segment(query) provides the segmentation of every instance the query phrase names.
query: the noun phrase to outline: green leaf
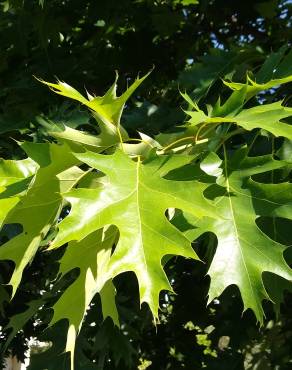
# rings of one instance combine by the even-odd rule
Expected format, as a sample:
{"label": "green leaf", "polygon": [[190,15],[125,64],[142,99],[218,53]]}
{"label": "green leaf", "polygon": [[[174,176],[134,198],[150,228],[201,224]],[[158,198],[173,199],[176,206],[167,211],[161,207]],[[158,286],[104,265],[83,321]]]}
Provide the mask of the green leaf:
{"label": "green leaf", "polygon": [[234,119],[233,123],[234,122],[247,130],[251,130],[255,128],[259,128],[264,129],[272,133],[275,137],[281,136],[289,138],[287,139],[292,139],[292,127],[291,125],[280,122],[281,119],[292,116],[292,108],[282,106],[280,101],[275,103],[262,105],[247,109],[242,110]]}
{"label": "green leaf", "polygon": [[[185,112],[191,117],[188,122],[191,125],[195,126],[204,123],[217,125],[218,124],[226,122],[230,123],[234,123],[249,131],[256,128],[264,129],[272,133],[273,135],[287,137],[288,139],[292,139],[292,126],[288,124],[281,122],[282,119],[292,116],[292,108],[282,106],[280,101],[269,104],[261,105],[247,109],[243,109],[237,113],[238,109],[232,111],[232,109],[228,110],[228,114],[225,116],[213,116],[213,111],[210,111],[208,115],[206,114],[196,106],[195,111],[191,111]],[[238,108],[243,104],[239,97],[238,102]],[[226,110],[226,104],[228,103],[233,104],[227,101],[221,110]],[[219,109],[217,106],[216,108],[217,112]]]}
{"label": "green leaf", "polygon": [[[256,81],[259,83],[264,83],[269,81],[274,78],[272,77],[276,74],[277,77],[282,77],[286,76],[282,74],[283,71],[281,66],[281,62],[287,50],[287,49],[286,45],[277,51],[272,53],[268,56],[263,64],[259,70],[256,74]],[[291,73],[291,69],[290,69],[289,73],[290,74]],[[283,59],[286,60],[287,58]],[[280,64],[280,69],[279,67]]]}
{"label": "green leaf", "polygon": [[176,4],[180,4],[184,6],[194,5],[199,4],[199,1],[197,0],[175,0],[174,3]]}
{"label": "green leaf", "polygon": [[257,59],[260,54],[255,50],[245,49],[237,49],[229,51],[213,48],[215,49],[210,49],[208,54],[201,57],[195,58],[194,64],[188,67],[179,74],[178,82],[181,90],[185,89],[189,91],[192,91],[191,96],[196,98],[198,100],[205,96],[210,90],[216,81],[221,78],[226,79],[230,76],[233,76],[237,69],[243,68],[242,62],[246,70],[246,67],[245,63],[250,60]]}
{"label": "green leaf", "polygon": [[172,170],[190,162],[193,157],[185,156],[167,156],[155,157],[142,164],[139,159],[135,162],[122,152],[118,150],[112,155],[101,155],[90,152],[83,154],[76,154],[77,158],[90,166],[107,174],[108,182],[102,189],[77,189],[70,192],[64,196],[72,205],[71,213],[59,224],[59,232],[51,247],[56,248],[71,240],[81,240],[93,232],[107,225],[116,225],[120,234],[119,240],[108,266],[109,276],[113,277],[123,272],[134,271],[138,279],[141,302],[147,302],[155,318],[158,314],[158,299],[160,291],[164,289],[171,290],[171,287],[161,266],[161,258],[167,254],[179,255],[197,259],[196,255],[192,249],[190,243],[167,219],[165,215],[166,210],[171,207],[182,209],[200,217],[206,215],[215,216],[214,209],[202,194],[207,185],[194,181],[182,181],[166,180],[162,176]]}
{"label": "green leaf", "polygon": [[270,299],[263,283],[263,272],[271,272],[291,282],[292,276],[292,271],[284,260],[283,253],[286,247],[268,237],[256,224],[256,220],[259,216],[282,217],[291,219],[292,211],[291,192],[292,184],[261,184],[251,180],[250,176],[283,167],[287,163],[280,161],[274,161],[270,155],[259,157],[248,157],[246,150],[240,150],[229,160],[226,155],[223,163],[224,173],[217,181],[221,186],[215,185],[206,190],[209,197],[213,199],[217,210],[222,216],[218,220],[207,218],[195,222],[188,219],[196,228],[189,234],[194,238],[201,234],[202,230],[212,232],[217,236],[218,244],[216,251],[208,272],[211,278],[211,282],[209,294],[209,302],[220,295],[229,285],[237,285],[241,293],[245,310],[251,308],[260,322],[262,322],[264,314],[262,306],[262,299]]}
{"label": "green leaf", "polygon": [[283,144],[279,150],[277,151],[277,155],[279,158],[291,163],[292,163],[292,141],[290,140],[285,139]]}
{"label": "green leaf", "polygon": [[200,164],[200,168],[206,173],[211,176],[213,176],[217,177],[222,174],[222,170],[220,167],[222,163],[222,161],[215,152],[211,152],[209,153],[208,153],[206,157],[202,160]]}
{"label": "green leaf", "polygon": [[28,159],[16,161],[8,160],[0,160],[0,227],[2,226],[3,222],[8,214],[16,205],[19,201],[19,197],[22,192],[26,190],[30,181],[31,176],[35,173],[37,166],[35,162],[28,158]]}
{"label": "green leaf", "polygon": [[51,325],[64,318],[68,319],[69,325],[66,350],[71,353],[71,365],[73,370],[74,351],[76,336],[80,329],[83,318],[88,307],[92,299],[96,293],[100,293],[101,297],[104,318],[110,316],[116,325],[119,325],[118,316],[115,304],[115,290],[110,278],[108,270],[108,264],[111,254],[112,247],[117,237],[117,231],[115,227],[110,227],[104,230],[100,229],[90,234],[79,242],[70,242],[65,253],[60,262],[60,272],[63,276],[74,268],[79,268],[80,272],[77,278],[65,291],[53,307],[54,311],[54,315],[51,322]]}
{"label": "green leaf", "polygon": [[100,130],[100,134],[94,135],[75,129],[69,127],[65,125],[57,126],[52,123],[51,124],[52,127],[48,130],[48,134],[59,140],[57,141],[63,142],[70,146],[74,151],[78,150],[78,148],[83,147],[96,152],[100,152],[118,143],[122,140],[127,140],[128,136],[125,130],[121,126],[118,132],[117,127],[109,123],[104,124],[101,120],[99,123]]}
{"label": "green leaf", "polygon": [[9,324],[4,328],[7,330],[12,329],[10,332],[3,348],[4,353],[11,342],[14,338],[18,331],[22,329],[25,324],[30,320],[40,307],[44,304],[44,300],[42,299],[36,299],[38,300],[33,300],[29,302],[27,309],[22,312],[15,315],[10,319]]}
{"label": "green leaf", "polygon": [[244,88],[246,89],[246,100],[248,100],[254,96],[261,91],[268,90],[272,88],[292,81],[291,69],[292,53],[291,47],[287,55],[284,54],[287,52],[288,46],[284,46],[276,52],[269,55],[259,70],[256,74],[253,81],[251,73],[247,74],[247,80],[246,84],[231,82],[224,81],[224,84],[233,90],[238,91]]}
{"label": "green leaf", "polygon": [[[15,268],[9,284],[12,285],[14,295],[22,277],[22,273],[27,264],[31,261],[39,247],[41,241],[49,231],[51,226],[56,220],[61,209],[63,199],[60,194],[60,179],[56,176],[61,174],[66,170],[78,162],[65,145],[24,143],[22,146],[33,160],[40,166],[36,173],[32,184],[28,190],[5,220],[6,223],[17,223],[22,225],[23,231],[3,245],[0,250],[0,260],[12,260],[15,264]],[[64,188],[68,191],[73,181],[68,181],[69,186]]]}
{"label": "green leaf", "polygon": [[247,87],[247,91],[246,96],[247,96],[247,100],[259,93],[259,92],[271,89],[272,88],[292,81],[292,76],[291,74],[287,76],[282,78],[276,78],[264,83],[258,83],[255,81],[253,81],[251,77],[247,76],[247,82],[246,84],[231,82],[223,81],[226,86],[235,91],[240,90],[246,86]]}
{"label": "green leaf", "polygon": [[28,158],[27,159],[15,161],[11,160],[6,160],[0,159],[0,186],[7,186],[15,183],[25,178],[32,176],[35,172],[37,165],[32,159]]}
{"label": "green leaf", "polygon": [[136,142],[135,144],[131,143],[123,143],[123,144],[119,146],[122,150],[130,156],[143,156],[145,159],[153,150],[153,148],[162,149],[161,145],[155,140],[150,137],[149,136],[139,132],[140,138],[142,139],[136,139],[137,141],[141,141],[137,144]]}

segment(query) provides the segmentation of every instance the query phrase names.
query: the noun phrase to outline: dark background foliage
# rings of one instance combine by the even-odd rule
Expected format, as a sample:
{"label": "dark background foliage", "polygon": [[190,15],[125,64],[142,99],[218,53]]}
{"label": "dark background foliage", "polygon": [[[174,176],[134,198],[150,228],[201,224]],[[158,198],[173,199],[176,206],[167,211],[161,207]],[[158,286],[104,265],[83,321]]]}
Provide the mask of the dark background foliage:
{"label": "dark background foliage", "polygon": [[[48,119],[90,131],[91,119],[85,110],[47,91],[33,76],[53,81],[56,77],[84,91],[100,95],[107,89],[114,79],[114,70],[120,72],[119,87],[121,91],[140,73],[155,69],[126,108],[122,123],[135,135],[136,130],[156,134],[165,129],[172,129],[183,121],[182,101],[177,90],[185,90],[202,101],[214,102],[219,92],[224,94],[221,78],[244,80],[247,70],[256,72],[270,53],[274,59],[287,52],[285,48],[292,38],[291,25],[292,4],[290,0],[199,0],[105,0],[49,0],[7,0],[1,2],[0,19],[0,95],[0,157],[20,158],[24,155],[17,147],[15,140],[45,140]],[[129,273],[116,279],[115,284],[119,287],[117,301],[121,317],[121,330],[116,329],[109,319],[102,323],[99,298],[93,300],[77,343],[76,369],[192,369],[273,369],[288,370],[292,368],[292,297],[287,293],[280,314],[277,318],[268,303],[265,308],[267,317],[264,326],[260,329],[251,311],[242,314],[242,303],[236,287],[228,288],[221,297],[206,308],[209,279],[205,275],[212,256],[206,255],[204,242],[215,243],[211,235],[194,245],[206,265],[179,259],[168,264],[167,272],[177,294],[161,294],[161,320],[155,327],[147,307],[139,308],[138,293],[135,278]],[[51,313],[49,308],[78,272],[74,271],[51,289],[51,282],[57,277],[59,252],[40,253],[25,272],[22,285],[12,302],[8,303],[8,290],[2,286],[0,293],[0,347],[12,331],[3,329],[10,319],[19,330],[8,349],[22,360],[30,337],[52,342],[49,351],[32,356],[30,370],[40,370],[45,365],[48,370],[67,369],[68,357],[63,352],[65,346],[66,322],[61,322],[45,331]],[[3,283],[9,282],[11,267],[8,262],[1,262],[0,278]],[[1,243],[18,231],[16,227],[1,231]],[[264,140],[258,143],[256,150],[264,152],[271,150],[269,142]],[[291,94],[291,85],[286,85],[276,93],[281,97]],[[261,99],[270,100],[268,91]],[[26,307],[30,308],[27,317],[23,312]]]}

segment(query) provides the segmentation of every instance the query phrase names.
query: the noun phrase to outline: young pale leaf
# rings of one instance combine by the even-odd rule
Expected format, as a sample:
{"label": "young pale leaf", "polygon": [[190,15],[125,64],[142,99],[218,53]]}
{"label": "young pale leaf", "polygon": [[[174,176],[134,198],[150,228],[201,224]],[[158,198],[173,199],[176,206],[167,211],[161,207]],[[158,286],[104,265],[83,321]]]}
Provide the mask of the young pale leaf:
{"label": "young pale leaf", "polygon": [[166,255],[180,255],[192,258],[198,258],[192,249],[190,243],[167,219],[165,215],[166,210],[171,207],[184,210],[199,217],[204,216],[215,216],[214,209],[202,194],[207,185],[194,181],[182,181],[166,180],[162,176],[172,170],[190,162],[193,157],[185,156],[167,156],[155,157],[143,163],[139,160],[135,162],[122,152],[118,150],[112,155],[102,155],[89,152],[82,154],[76,154],[77,158],[92,167],[104,172],[108,178],[108,183],[101,189],[75,189],[64,196],[72,205],[71,213],[59,224],[59,232],[51,247],[56,248],[71,240],[81,240],[93,232],[107,225],[116,225],[119,230],[120,238],[108,266],[109,272],[112,277],[127,271],[134,271],[138,279],[141,302],[147,302],[154,316],[158,316],[158,300],[160,291],[164,289],[172,290],[161,265],[161,259]]}
{"label": "young pale leaf", "polygon": [[56,83],[51,83],[41,80],[39,81],[47,85],[56,93],[70,98],[76,100],[90,108],[92,110],[99,120],[110,123],[116,126],[120,124],[120,120],[123,109],[126,102],[138,87],[148,76],[150,72],[140,78],[137,78],[130,86],[122,95],[118,97],[116,95],[118,74],[116,77],[116,80],[104,96],[101,97],[88,95],[88,99],[83,96],[75,89],[66,83],[59,81]]}
{"label": "young pale leaf", "polygon": [[119,142],[119,138],[116,129],[110,130],[111,126],[101,126],[101,133],[98,135],[92,135],[72,128],[64,125],[64,126],[55,128],[54,125],[48,132],[51,136],[55,137],[58,141],[63,142],[69,145],[72,149],[77,148],[81,145],[89,150],[96,151],[101,151],[105,149],[114,144]]}
{"label": "young pale leaf", "polygon": [[43,83],[47,85],[56,93],[78,101],[91,109],[99,125],[100,130],[100,134],[96,136],[91,135],[69,127],[64,124],[61,128],[52,123],[52,129],[49,129],[49,134],[66,143],[75,149],[77,144],[77,146],[83,145],[88,149],[99,152],[122,141],[126,141],[128,138],[128,134],[120,124],[121,115],[126,102],[133,93],[149,74],[149,73],[140,78],[137,78],[129,88],[119,97],[116,96],[118,74],[116,80],[104,96],[100,97],[88,95],[88,100],[75,89],[66,83],[59,81],[55,84],[39,80]]}

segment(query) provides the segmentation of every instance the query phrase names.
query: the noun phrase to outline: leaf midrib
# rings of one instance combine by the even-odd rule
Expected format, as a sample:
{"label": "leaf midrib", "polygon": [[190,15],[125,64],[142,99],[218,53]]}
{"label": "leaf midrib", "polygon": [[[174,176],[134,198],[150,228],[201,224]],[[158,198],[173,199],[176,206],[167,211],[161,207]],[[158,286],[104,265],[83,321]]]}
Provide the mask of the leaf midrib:
{"label": "leaf midrib", "polygon": [[251,290],[253,295],[255,296],[254,291],[246,264],[241,246],[239,235],[236,222],[235,215],[232,202],[230,195],[231,186],[230,186],[228,174],[227,161],[227,156],[225,146],[224,147],[224,158],[225,156],[224,165],[225,175],[226,181],[227,195],[229,203],[232,221],[234,228],[236,236],[237,243],[246,272]]}
{"label": "leaf midrib", "polygon": [[147,272],[147,275],[149,275],[147,263],[145,254],[143,241],[142,234],[142,223],[140,210],[139,201],[139,193],[140,175],[140,171],[141,161],[140,157],[138,157],[136,169],[136,193],[137,211],[139,223],[139,235],[140,243],[142,246],[142,257],[144,262],[145,268]]}

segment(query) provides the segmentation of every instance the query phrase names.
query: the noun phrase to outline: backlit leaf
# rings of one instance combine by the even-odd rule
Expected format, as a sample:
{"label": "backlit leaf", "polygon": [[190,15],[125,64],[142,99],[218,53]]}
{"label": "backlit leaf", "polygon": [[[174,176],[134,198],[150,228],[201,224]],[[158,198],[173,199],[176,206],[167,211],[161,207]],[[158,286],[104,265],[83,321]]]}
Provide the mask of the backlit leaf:
{"label": "backlit leaf", "polygon": [[105,173],[108,178],[108,183],[101,189],[77,189],[70,192],[64,196],[72,204],[72,209],[69,215],[59,226],[59,232],[51,247],[55,248],[71,240],[81,240],[93,232],[107,225],[116,225],[120,235],[118,243],[109,263],[109,272],[112,277],[127,271],[134,271],[138,279],[141,302],[147,302],[156,318],[158,314],[158,299],[160,291],[164,289],[172,290],[161,266],[161,258],[167,254],[180,255],[192,258],[197,258],[188,241],[175,227],[170,224],[165,215],[166,210],[171,207],[185,210],[199,217],[206,215],[215,216],[214,210],[201,193],[207,185],[192,181],[176,181],[163,179],[162,176],[171,170],[188,163],[193,158],[186,156],[168,156],[156,157],[142,164],[139,159],[135,162],[120,151],[116,151],[113,155],[101,155],[90,152],[83,154],[76,154],[79,160]]}

